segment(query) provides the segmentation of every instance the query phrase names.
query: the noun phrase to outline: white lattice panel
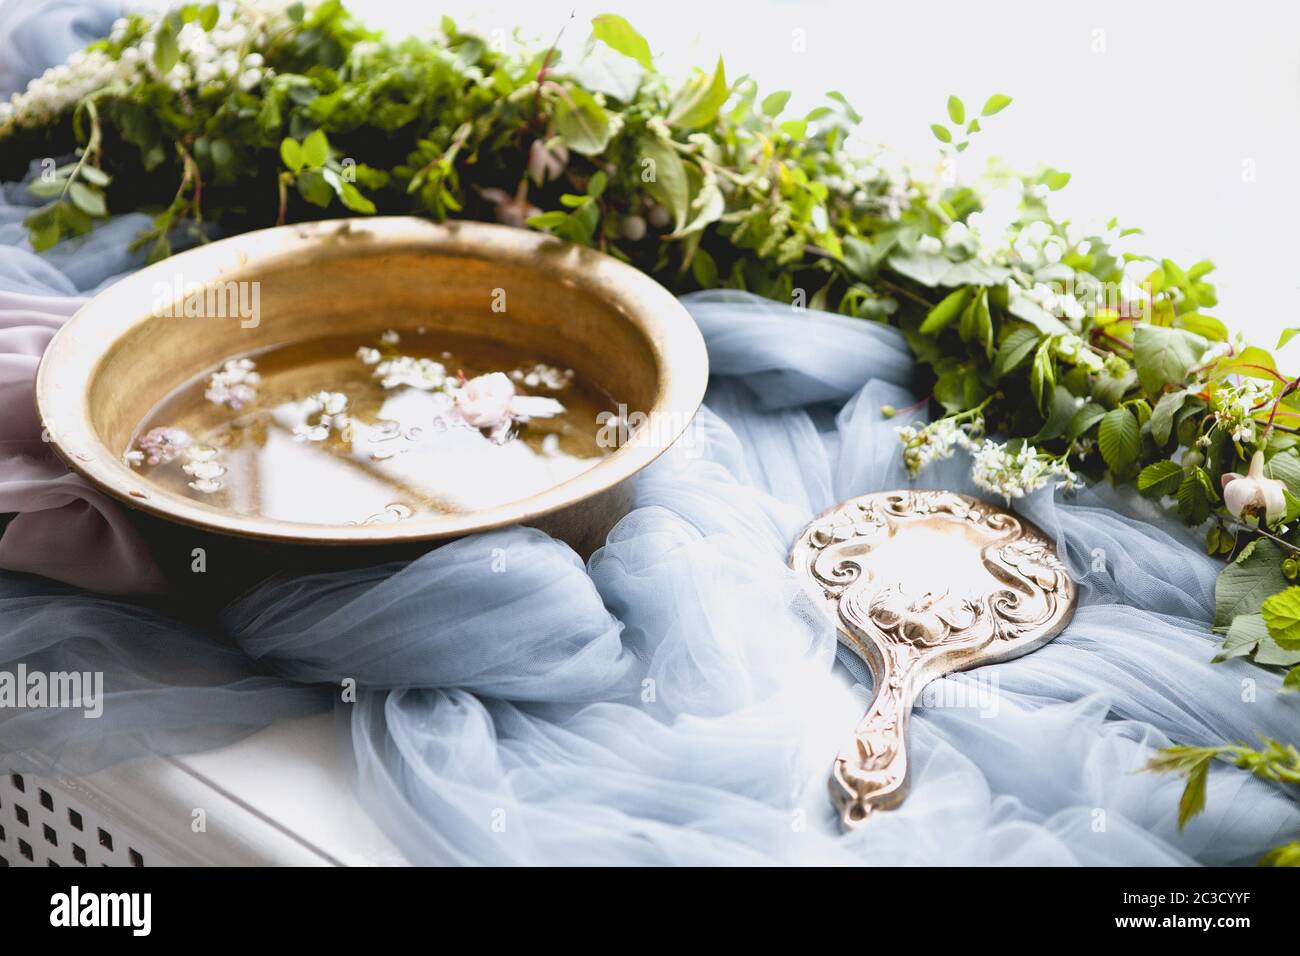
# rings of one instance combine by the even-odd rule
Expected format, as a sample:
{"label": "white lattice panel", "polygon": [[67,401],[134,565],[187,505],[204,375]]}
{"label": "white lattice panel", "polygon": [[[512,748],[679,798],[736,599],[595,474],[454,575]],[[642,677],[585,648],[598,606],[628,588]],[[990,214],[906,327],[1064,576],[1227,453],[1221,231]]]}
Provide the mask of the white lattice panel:
{"label": "white lattice panel", "polygon": [[337,738],[326,715],[283,723],[226,748],[181,758],[148,758],[127,762],[82,778],[44,772],[0,775],[0,866],[321,865],[403,864],[405,860],[357,804],[336,751]]}
{"label": "white lattice panel", "polygon": [[122,826],[120,822],[108,819],[51,779],[24,774],[6,774],[0,781],[0,866],[84,867],[89,866],[143,866],[165,862],[162,852],[145,836]]}

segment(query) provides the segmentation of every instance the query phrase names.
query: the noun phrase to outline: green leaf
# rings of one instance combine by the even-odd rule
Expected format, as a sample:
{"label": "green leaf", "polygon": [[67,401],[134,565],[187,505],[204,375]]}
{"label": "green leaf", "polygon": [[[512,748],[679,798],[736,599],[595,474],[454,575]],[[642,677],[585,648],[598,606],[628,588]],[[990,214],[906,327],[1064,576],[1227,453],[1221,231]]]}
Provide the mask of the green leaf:
{"label": "green leaf", "polygon": [[75,205],[88,214],[95,217],[103,217],[107,215],[107,210],[103,194],[100,190],[75,180],[70,186],[69,195]]}
{"label": "green leaf", "polygon": [[305,169],[296,177],[296,184],[299,192],[305,201],[322,208],[327,207],[333,198],[334,192],[320,169]]}
{"label": "green leaf", "polygon": [[685,167],[677,151],[667,142],[655,136],[644,136],[639,143],[640,160],[639,167],[639,178],[652,198],[669,213],[677,230],[685,225],[689,199],[689,186]]}
{"label": "green leaf", "polygon": [[987,99],[980,114],[985,117],[994,115],[1008,106],[1012,102],[1011,98],[1001,94],[994,94]]}
{"label": "green leaf", "polygon": [[563,225],[568,221],[569,216],[560,210],[552,210],[532,216],[525,222],[529,227],[541,230],[553,229]]}
{"label": "green leaf", "polygon": [[1197,362],[1210,344],[1203,337],[1181,329],[1140,324],[1134,330],[1134,345],[1135,363],[1139,380],[1145,393],[1153,399],[1157,398],[1168,384],[1183,384],[1189,368]]}
{"label": "green leaf", "polygon": [[1199,467],[1186,474],[1176,493],[1179,515],[1186,524],[1197,526],[1204,522],[1210,513],[1213,495],[1208,474],[1204,469]]}
{"label": "green leaf", "polygon": [[1173,461],[1163,460],[1147,466],[1138,474],[1137,487],[1139,491],[1152,497],[1159,497],[1175,494],[1185,478],[1183,468]]}
{"label": "green leaf", "polygon": [[1276,372],[1276,362],[1269,352],[1254,346],[1249,346],[1244,349],[1239,350],[1235,356],[1228,358],[1222,358],[1215,363],[1211,371],[1211,378],[1217,381],[1234,374],[1263,380],[1272,383],[1277,381]]}
{"label": "green leaf", "polygon": [[1076,411],[1075,398],[1067,388],[1058,384],[1054,390],[1047,416],[1042,427],[1027,440],[1035,444],[1057,438],[1066,431]]}
{"label": "green leaf", "polygon": [[1154,408],[1150,421],[1152,436],[1158,445],[1164,447],[1168,442],[1172,432],[1175,415],[1185,403],[1190,394],[1187,390],[1184,389],[1162,395]]}
{"label": "green leaf", "polygon": [[579,87],[570,87],[561,97],[555,119],[557,131],[571,149],[584,155],[593,156],[602,152],[607,146],[612,135],[612,125],[610,115],[589,93]]}
{"label": "green leaf", "polygon": [[229,167],[234,159],[234,152],[230,143],[226,139],[219,138],[212,141],[210,149],[210,153],[213,165],[218,170]]}
{"label": "green leaf", "polygon": [[[1300,841],[1294,841],[1274,848],[1262,856],[1258,862],[1260,866],[1279,867],[1300,867]],[[1288,674],[1287,679],[1288,684],[1300,673],[1300,668]]]}
{"label": "green leaf", "polygon": [[1261,614],[1242,614],[1234,618],[1219,652],[1214,660],[1217,662],[1253,653],[1260,642],[1268,638],[1267,628]]}
{"label": "green leaf", "polygon": [[59,241],[61,232],[59,222],[51,217],[50,221],[30,227],[29,240],[35,252],[42,252],[54,247]]}
{"label": "green leaf", "polygon": [[1202,336],[1213,342],[1224,342],[1229,340],[1229,331],[1223,322],[1211,316],[1200,313],[1188,313],[1179,316],[1176,323],[1178,327]]}
{"label": "green leaf", "polygon": [[321,170],[321,175],[347,209],[366,214],[373,214],[376,210],[373,202],[363,195],[353,184],[342,179],[340,175],[332,169],[326,168]]}
{"label": "green leaf", "polygon": [[791,95],[790,91],[779,91],[771,94],[764,98],[761,104],[761,110],[763,114],[771,118],[778,116],[785,108]]}
{"label": "green leaf", "polygon": [[1053,170],[1046,173],[1043,177],[1043,183],[1052,191],[1058,191],[1066,186],[1071,178],[1071,174],[1067,172]]}
{"label": "green leaf", "polygon": [[1122,475],[1128,471],[1136,461],[1140,447],[1140,429],[1136,418],[1128,408],[1122,407],[1111,410],[1102,418],[1099,433],[1099,447],[1105,461],[1112,472]]}
{"label": "green leaf", "polygon": [[680,92],[669,113],[667,121],[672,126],[684,129],[694,129],[712,122],[730,93],[726,82],[723,60],[719,58],[712,78],[707,80],[701,77],[689,84]]}
{"label": "green leaf", "polygon": [[217,3],[209,3],[202,8],[199,13],[199,22],[203,29],[209,32],[217,25],[219,18],[219,9]]}
{"label": "green leaf", "polygon": [[1033,301],[1026,295],[1017,295],[1010,302],[1007,308],[1010,314],[1032,325],[1045,335],[1062,335],[1071,334],[1072,330],[1059,319]]}
{"label": "green leaf", "polygon": [[1256,539],[1249,553],[1245,553],[1221,571],[1216,581],[1215,592],[1216,607],[1214,624],[1216,628],[1226,628],[1240,615],[1260,613],[1263,601],[1270,596],[1286,589],[1289,585],[1281,570],[1282,551],[1279,546],[1265,539]]}
{"label": "green leaf", "polygon": [[1291,493],[1300,496],[1300,455],[1294,449],[1280,452],[1267,459],[1266,470],[1269,477],[1282,481]]}
{"label": "green leaf", "polygon": [[648,43],[630,24],[624,17],[614,14],[601,14],[592,19],[592,37],[603,42],[617,52],[634,60],[647,70],[653,70],[653,64]]}
{"label": "green leaf", "polygon": [[1037,348],[1031,365],[1029,379],[1030,389],[1034,399],[1036,407],[1040,410],[1045,409],[1047,400],[1051,395],[1056,383],[1055,378],[1055,368],[1051,360],[1050,349],[1051,339],[1044,339]]}
{"label": "green leaf", "polygon": [[1280,646],[1267,632],[1267,628],[1264,624],[1264,637],[1259,643],[1252,660],[1261,665],[1272,666],[1292,666],[1300,663],[1300,649],[1286,649]]}
{"label": "green leaf", "polygon": [[303,163],[303,153],[301,144],[296,140],[290,137],[286,137],[280,142],[280,155],[286,168],[295,173],[302,169]]}
{"label": "green leaf", "polygon": [[154,64],[160,73],[165,74],[175,66],[179,59],[179,51],[175,34],[171,26],[172,17],[168,16],[162,19],[155,34]]}
{"label": "green leaf", "polygon": [[846,119],[852,124],[856,126],[862,122],[862,117],[851,104],[847,98],[842,92],[835,90],[827,91],[827,98],[840,104]]}
{"label": "green leaf", "polygon": [[682,227],[671,234],[668,238],[679,239],[702,230],[708,225],[720,219],[725,211],[725,198],[716,183],[706,182],[691,202],[691,209],[695,210],[695,215]]}
{"label": "green leaf", "polygon": [[1188,771],[1186,778],[1186,784],[1179,803],[1178,824],[1180,831],[1197,814],[1204,809],[1206,800],[1206,785],[1211,758],[1206,758]]}
{"label": "green leaf", "polygon": [[1280,348],[1284,346],[1295,336],[1300,333],[1300,328],[1294,327],[1283,329],[1276,347]]}
{"label": "green leaf", "polygon": [[1300,650],[1300,587],[1292,586],[1270,596],[1262,602],[1261,611],[1269,634],[1281,648],[1288,650]]}
{"label": "green leaf", "polygon": [[98,167],[87,164],[82,166],[78,172],[78,176],[90,184],[99,187],[104,187],[110,184],[111,177]]}
{"label": "green leaf", "polygon": [[318,129],[306,136],[302,143],[301,151],[303,164],[308,167],[318,168],[324,166],[329,157],[329,142],[324,130]]}
{"label": "green leaf", "polygon": [[1040,333],[1035,329],[1021,326],[1016,328],[1007,334],[997,352],[993,364],[992,371],[995,379],[1000,380],[1023,363],[1035,348],[1041,337]]}
{"label": "green leaf", "polygon": [[940,124],[931,124],[930,128],[935,137],[942,143],[952,143],[952,134],[946,127]]}
{"label": "green leaf", "polygon": [[950,120],[959,126],[965,122],[965,107],[961,100],[955,96],[949,96],[947,103],[947,109]]}
{"label": "green leaf", "polygon": [[919,330],[922,334],[930,335],[938,332],[951,323],[964,310],[972,291],[969,287],[962,287],[950,293],[929,311]]}
{"label": "green leaf", "polygon": [[1082,436],[1104,417],[1107,411],[1106,407],[1094,402],[1089,402],[1076,411],[1070,422],[1065,435],[1066,441],[1072,441]]}

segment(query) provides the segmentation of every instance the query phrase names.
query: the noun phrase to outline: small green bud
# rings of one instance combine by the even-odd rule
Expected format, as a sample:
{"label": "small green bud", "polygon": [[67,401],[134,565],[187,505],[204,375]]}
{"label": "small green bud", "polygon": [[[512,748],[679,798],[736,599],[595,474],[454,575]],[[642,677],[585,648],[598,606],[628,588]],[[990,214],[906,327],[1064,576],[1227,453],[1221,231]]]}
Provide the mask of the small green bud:
{"label": "small green bud", "polygon": [[881,407],[881,413],[883,417],[887,419],[892,418],[897,414],[897,410],[893,405],[886,404]]}
{"label": "small green bud", "polygon": [[1289,580],[1295,581],[1300,574],[1300,563],[1294,558],[1288,558],[1283,560],[1281,568],[1284,576]]}

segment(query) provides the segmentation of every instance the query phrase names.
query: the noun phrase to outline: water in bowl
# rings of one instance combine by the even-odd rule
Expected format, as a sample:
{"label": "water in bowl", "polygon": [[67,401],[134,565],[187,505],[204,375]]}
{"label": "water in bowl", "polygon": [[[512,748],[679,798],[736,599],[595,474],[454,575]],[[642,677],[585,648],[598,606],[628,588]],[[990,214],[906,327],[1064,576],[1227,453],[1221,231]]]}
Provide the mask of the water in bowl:
{"label": "water in bowl", "polygon": [[613,450],[601,439],[616,406],[612,398],[571,370],[494,341],[410,328],[373,337],[331,337],[234,357],[162,400],[138,428],[126,459],[153,483],[234,514],[313,524],[369,524],[395,522],[418,516],[476,511],[529,497],[591,468]]}

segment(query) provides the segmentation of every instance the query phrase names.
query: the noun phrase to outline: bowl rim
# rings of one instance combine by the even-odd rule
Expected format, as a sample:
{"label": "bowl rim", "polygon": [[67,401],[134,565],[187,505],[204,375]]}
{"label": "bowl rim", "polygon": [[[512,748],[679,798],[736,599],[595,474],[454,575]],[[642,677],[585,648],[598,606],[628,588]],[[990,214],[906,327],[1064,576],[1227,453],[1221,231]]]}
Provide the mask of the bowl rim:
{"label": "bowl rim", "polygon": [[[41,358],[35,381],[35,400],[46,438],[69,467],[99,490],[131,507],[166,520],[221,534],[258,541],[318,545],[381,545],[444,539],[526,522],[575,506],[622,483],[655,460],[682,436],[702,403],[708,378],[708,358],[702,334],[684,306],[658,282],[639,270],[612,257],[538,232],[466,220],[439,224],[415,216],[316,221],[252,231],[193,248],[136,271],[96,294],[55,333]],[[543,253],[548,264],[564,261],[562,279],[604,299],[637,325],[657,362],[658,389],[643,426],[596,466],[531,496],[486,509],[457,514],[431,515],[387,525],[308,524],[228,512],[149,482],[102,442],[92,423],[89,385],[101,362],[124,334],[153,317],[140,303],[152,302],[154,284],[182,273],[187,286],[228,279],[259,261],[273,263],[338,238],[368,240],[372,249],[421,247],[461,255],[471,255],[536,269]]]}

